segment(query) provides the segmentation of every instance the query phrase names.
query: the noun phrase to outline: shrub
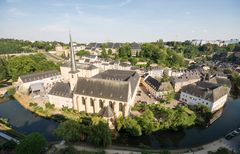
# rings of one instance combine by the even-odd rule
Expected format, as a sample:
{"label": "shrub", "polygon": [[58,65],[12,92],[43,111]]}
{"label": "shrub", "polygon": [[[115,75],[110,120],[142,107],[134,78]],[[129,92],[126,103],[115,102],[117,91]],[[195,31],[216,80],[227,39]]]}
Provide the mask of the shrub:
{"label": "shrub", "polygon": [[45,104],[45,108],[48,109],[54,109],[55,105],[48,102],[48,103]]}
{"label": "shrub", "polygon": [[37,105],[37,103],[30,102],[29,105],[31,107],[36,107]]}
{"label": "shrub", "polygon": [[16,93],[16,89],[13,87],[8,89],[7,88],[7,93],[11,96],[12,96]]}

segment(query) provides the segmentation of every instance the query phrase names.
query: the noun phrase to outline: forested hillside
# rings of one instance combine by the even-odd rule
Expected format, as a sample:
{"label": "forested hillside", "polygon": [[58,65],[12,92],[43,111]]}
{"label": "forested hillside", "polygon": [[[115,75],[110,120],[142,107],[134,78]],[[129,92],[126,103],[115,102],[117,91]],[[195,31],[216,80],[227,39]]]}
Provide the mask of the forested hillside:
{"label": "forested hillside", "polygon": [[63,45],[63,43],[62,42],[58,42],[54,41],[55,42],[37,41],[33,42],[24,40],[8,39],[0,39],[0,54],[4,54],[19,53],[23,53],[35,52],[39,50],[44,50],[46,51],[55,50],[56,45],[59,44]]}

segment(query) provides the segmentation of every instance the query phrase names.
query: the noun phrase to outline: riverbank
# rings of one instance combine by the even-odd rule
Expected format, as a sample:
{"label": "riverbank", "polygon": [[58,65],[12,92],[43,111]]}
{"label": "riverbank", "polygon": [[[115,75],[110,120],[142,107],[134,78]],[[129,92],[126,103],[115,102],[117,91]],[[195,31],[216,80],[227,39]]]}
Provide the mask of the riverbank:
{"label": "riverbank", "polygon": [[26,135],[24,135],[21,133],[20,133],[17,131],[8,126],[0,121],[0,132],[3,132],[14,138],[15,138],[19,140],[23,139],[25,136]]}

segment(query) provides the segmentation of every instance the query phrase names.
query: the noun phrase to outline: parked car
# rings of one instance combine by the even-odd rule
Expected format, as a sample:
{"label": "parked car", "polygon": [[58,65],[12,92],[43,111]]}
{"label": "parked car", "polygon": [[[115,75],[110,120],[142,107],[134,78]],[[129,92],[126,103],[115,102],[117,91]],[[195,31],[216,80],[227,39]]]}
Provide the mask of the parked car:
{"label": "parked car", "polygon": [[232,131],[232,133],[231,134],[235,136],[239,134],[240,133],[236,131]]}
{"label": "parked car", "polygon": [[232,139],[234,136],[235,135],[229,134],[225,136],[225,139],[228,140]]}

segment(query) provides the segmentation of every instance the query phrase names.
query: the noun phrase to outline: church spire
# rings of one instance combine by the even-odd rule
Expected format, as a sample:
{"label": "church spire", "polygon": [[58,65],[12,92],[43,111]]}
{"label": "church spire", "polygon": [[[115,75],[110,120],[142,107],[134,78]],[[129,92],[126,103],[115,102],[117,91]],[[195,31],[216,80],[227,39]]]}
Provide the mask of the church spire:
{"label": "church spire", "polygon": [[73,48],[72,37],[71,39],[71,34],[69,31],[70,42],[70,46],[71,60],[71,70],[72,72],[76,72],[76,67],[75,56]]}

